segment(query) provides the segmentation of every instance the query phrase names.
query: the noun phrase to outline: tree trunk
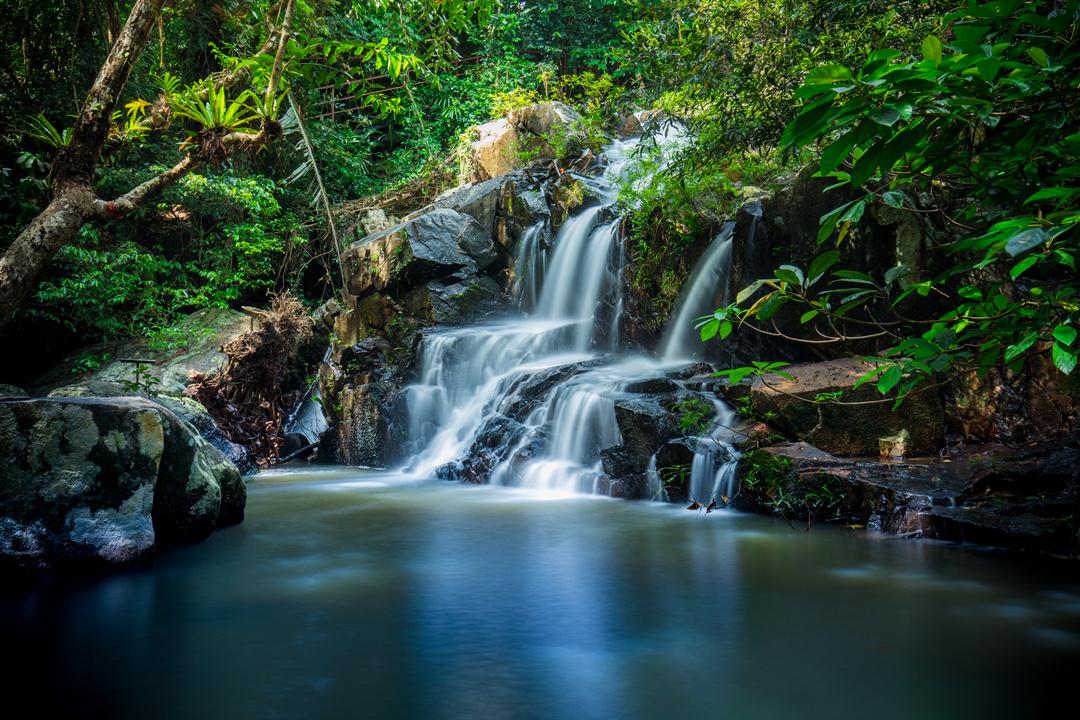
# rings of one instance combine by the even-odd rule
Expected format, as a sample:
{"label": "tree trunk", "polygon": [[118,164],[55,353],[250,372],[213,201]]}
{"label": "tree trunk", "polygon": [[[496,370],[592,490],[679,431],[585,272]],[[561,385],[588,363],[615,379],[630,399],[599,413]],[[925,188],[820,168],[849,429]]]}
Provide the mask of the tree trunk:
{"label": "tree trunk", "polygon": [[72,239],[79,228],[93,212],[94,194],[87,188],[72,187],[57,195],[42,213],[38,215],[16,239],[0,260],[0,326],[6,323],[35,285],[39,274],[61,247]]}
{"label": "tree trunk", "polygon": [[[138,207],[147,199],[171,184],[205,160],[199,153],[188,154],[172,168],[145,182],[113,201],[97,199],[93,186],[94,173],[111,125],[112,114],[135,63],[148,42],[165,0],[137,0],[91,89],[73,128],[71,141],[59,152],[52,165],[53,200],[15,240],[0,258],[0,330],[6,325],[34,287],[39,276],[58,250],[73,239],[81,225],[94,216],[115,220]],[[271,37],[278,44],[267,88],[267,99],[274,98],[282,74],[285,49],[291,30],[295,0],[287,0],[282,25]],[[259,134],[233,132],[221,139],[228,151],[243,151],[261,147],[275,135],[276,123],[265,120]],[[269,39],[260,54],[273,45]]]}
{"label": "tree trunk", "polygon": [[81,226],[94,212],[93,176],[110,127],[112,113],[134,65],[149,39],[164,0],[137,0],[125,24],[89,92],[74,126],[70,143],[59,152],[52,165],[54,199],[15,240],[0,259],[0,328],[6,325],[35,285],[37,279],[59,248],[72,240]]}
{"label": "tree trunk", "polygon": [[123,28],[106,58],[74,124],[70,143],[62,148],[53,162],[51,174],[54,187],[60,193],[67,184],[92,185],[94,172],[111,125],[113,111],[126,84],[131,71],[149,39],[165,0],[137,0]]}

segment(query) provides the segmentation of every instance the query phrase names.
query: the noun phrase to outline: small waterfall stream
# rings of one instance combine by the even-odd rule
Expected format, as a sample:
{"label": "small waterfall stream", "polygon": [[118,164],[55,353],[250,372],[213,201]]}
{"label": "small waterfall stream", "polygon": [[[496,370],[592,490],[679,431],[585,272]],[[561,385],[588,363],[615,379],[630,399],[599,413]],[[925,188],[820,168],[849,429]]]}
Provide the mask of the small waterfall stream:
{"label": "small waterfall stream", "polygon": [[[623,443],[615,416],[615,402],[632,396],[625,389],[633,381],[665,374],[690,364],[676,349],[691,337],[693,319],[704,312],[730,262],[730,228],[715,241],[689,282],[666,339],[662,359],[618,354],[618,326],[622,309],[622,220],[615,211],[618,182],[630,170],[638,140],[614,143],[603,153],[604,174],[583,179],[600,202],[580,210],[561,225],[546,253],[542,241],[548,229],[541,223],[527,229],[518,241],[513,289],[527,315],[469,327],[432,330],[421,343],[419,381],[405,389],[410,461],[404,471],[415,476],[468,477],[498,484],[567,492],[604,493],[600,451]],[[731,410],[716,400],[717,423],[697,444],[690,486],[698,499],[731,492],[726,485],[734,456],[729,444],[717,436],[731,424]],[[655,142],[680,144],[684,135],[669,130]]]}

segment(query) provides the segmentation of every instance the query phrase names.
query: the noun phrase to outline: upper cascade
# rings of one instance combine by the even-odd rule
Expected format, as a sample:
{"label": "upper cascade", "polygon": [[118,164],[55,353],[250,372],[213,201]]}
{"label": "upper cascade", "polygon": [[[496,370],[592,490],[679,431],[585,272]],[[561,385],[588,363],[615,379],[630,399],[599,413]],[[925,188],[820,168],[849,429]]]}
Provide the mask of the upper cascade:
{"label": "upper cascade", "polygon": [[[669,151],[681,147],[687,137],[682,127],[671,125],[650,140],[660,149],[648,166],[637,164],[642,138],[614,142],[601,154],[602,174],[580,177],[592,198],[563,222],[546,251],[540,239],[551,234],[549,219],[524,229],[516,246],[514,290],[519,294],[521,308],[532,313],[464,327],[436,329],[426,334],[419,349],[419,378],[403,392],[407,411],[406,473],[559,491],[655,498],[666,489],[647,442],[638,442],[640,432],[650,433],[653,445],[680,434],[678,415],[671,407],[690,398],[717,406],[711,415],[731,419],[722,404],[695,394],[686,383],[665,378],[688,365],[678,353],[665,351],[663,359],[620,353],[618,331],[622,313],[623,221],[617,209],[619,187],[645,170],[661,170]],[[687,452],[686,464],[702,477],[691,482],[695,496],[721,494],[725,468],[735,457],[726,443],[692,437],[681,445]],[[718,238],[688,284],[675,322],[689,322],[714,293],[730,251],[730,228],[726,238]],[[671,330],[665,347],[684,341],[686,333]]]}

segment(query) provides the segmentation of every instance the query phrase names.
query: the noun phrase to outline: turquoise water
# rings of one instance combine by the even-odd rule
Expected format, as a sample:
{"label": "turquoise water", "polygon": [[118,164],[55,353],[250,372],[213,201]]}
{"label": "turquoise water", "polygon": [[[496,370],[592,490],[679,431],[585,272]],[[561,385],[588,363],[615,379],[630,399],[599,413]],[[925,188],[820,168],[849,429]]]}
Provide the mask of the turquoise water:
{"label": "turquoise water", "polygon": [[945,718],[1050,717],[1054,701],[1068,695],[1080,663],[1080,579],[1074,565],[883,537],[837,528],[792,528],[780,520],[724,512],[705,516],[674,506],[433,482],[409,482],[378,471],[339,469],[266,473],[250,484],[247,520],[199,545],[164,554],[148,569],[24,590],[8,586],[0,597],[5,652],[16,668],[4,673],[9,709],[15,694],[25,694],[42,715],[125,718],[829,718]]}

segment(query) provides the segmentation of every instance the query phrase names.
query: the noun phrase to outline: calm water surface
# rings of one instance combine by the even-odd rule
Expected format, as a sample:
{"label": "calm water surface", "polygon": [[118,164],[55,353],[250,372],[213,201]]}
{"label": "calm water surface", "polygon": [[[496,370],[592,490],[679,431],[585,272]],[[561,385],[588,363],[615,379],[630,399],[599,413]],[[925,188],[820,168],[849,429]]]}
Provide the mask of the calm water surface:
{"label": "calm water surface", "polygon": [[8,587],[0,597],[5,654],[18,668],[6,671],[4,685],[32,699],[38,715],[126,718],[702,718],[960,718],[1063,717],[1052,703],[1071,694],[1080,664],[1080,583],[1073,565],[873,536],[836,528],[795,529],[772,519],[726,513],[703,516],[671,506],[433,482],[415,483],[371,470],[337,469],[262,474],[249,486],[248,520],[196,546],[165,554],[149,569],[24,592]]}

